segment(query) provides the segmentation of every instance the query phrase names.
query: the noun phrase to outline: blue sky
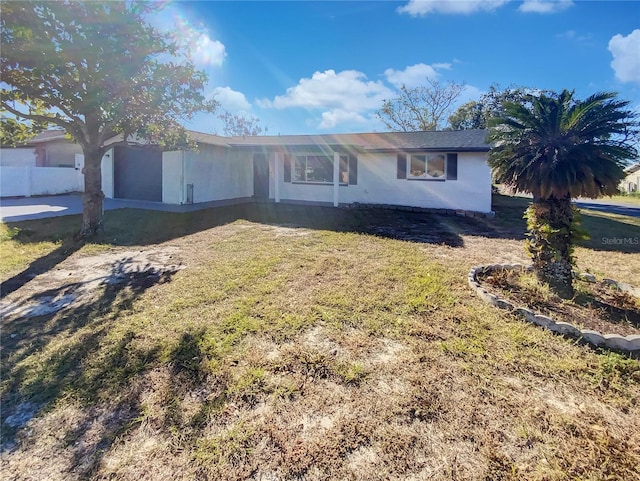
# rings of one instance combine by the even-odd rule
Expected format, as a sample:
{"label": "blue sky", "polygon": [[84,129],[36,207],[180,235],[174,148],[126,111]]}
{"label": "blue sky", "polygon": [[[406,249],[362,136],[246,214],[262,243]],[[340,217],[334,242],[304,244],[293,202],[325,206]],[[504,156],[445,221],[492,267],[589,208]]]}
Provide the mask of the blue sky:
{"label": "blue sky", "polygon": [[[171,2],[155,21],[189,43],[192,59],[210,76],[206,94],[215,96],[227,111],[259,117],[270,135],[315,133],[380,131],[385,129],[375,114],[383,100],[394,96],[394,89],[403,83],[409,86],[420,85],[427,76],[442,81],[463,82],[468,86],[460,102],[476,99],[494,82],[503,87],[515,85],[544,89],[574,88],[579,99],[597,91],[616,91],[640,112],[640,1],[624,1],[531,0],[523,1],[491,0],[478,1],[439,1],[313,2]],[[220,124],[210,115],[200,115],[186,127],[206,132],[220,131]]]}

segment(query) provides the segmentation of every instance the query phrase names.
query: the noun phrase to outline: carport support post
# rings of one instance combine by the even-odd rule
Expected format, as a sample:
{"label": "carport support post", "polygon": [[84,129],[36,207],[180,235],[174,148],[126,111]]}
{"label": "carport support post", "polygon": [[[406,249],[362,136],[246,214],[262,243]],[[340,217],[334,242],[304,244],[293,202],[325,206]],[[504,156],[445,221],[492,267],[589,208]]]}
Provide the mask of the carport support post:
{"label": "carport support post", "polygon": [[339,175],[340,159],[340,155],[338,152],[334,152],[333,157],[334,161],[333,162],[333,206],[338,208],[339,202]]}

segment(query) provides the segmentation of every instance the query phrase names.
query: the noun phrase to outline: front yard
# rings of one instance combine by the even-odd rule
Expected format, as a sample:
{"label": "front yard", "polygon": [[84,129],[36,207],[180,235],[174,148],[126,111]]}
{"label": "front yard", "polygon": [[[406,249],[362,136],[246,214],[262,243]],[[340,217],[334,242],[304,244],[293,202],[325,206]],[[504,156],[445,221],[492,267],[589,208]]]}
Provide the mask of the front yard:
{"label": "front yard", "polygon": [[[593,349],[525,323],[480,301],[465,283],[471,266],[500,262],[527,262],[523,241],[525,199],[496,198],[497,219],[484,220],[379,210],[341,210],[287,206],[232,207],[180,215],[132,210],[107,212],[105,236],[98,243],[79,246],[70,237],[80,223],[77,216],[1,226],[0,270],[6,313],[2,322],[2,473],[10,479],[126,479],[130,480],[245,479],[301,479],[566,480],[638,479],[640,472],[640,362],[610,351]],[[630,283],[640,279],[640,247],[604,242],[605,238],[640,238],[640,219],[585,211],[584,224],[592,238],[576,251],[579,269]],[[43,303],[53,308],[34,312]]]}

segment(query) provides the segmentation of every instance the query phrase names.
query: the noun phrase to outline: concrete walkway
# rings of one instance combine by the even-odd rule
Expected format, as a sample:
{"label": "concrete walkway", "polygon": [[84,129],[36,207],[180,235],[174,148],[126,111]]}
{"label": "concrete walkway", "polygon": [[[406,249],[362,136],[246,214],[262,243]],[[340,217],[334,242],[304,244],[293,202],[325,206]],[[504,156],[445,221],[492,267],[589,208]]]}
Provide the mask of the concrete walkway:
{"label": "concrete walkway", "polygon": [[[0,222],[13,222],[76,214],[82,214],[82,195],[76,193],[52,196],[13,198],[0,199]],[[237,200],[230,202],[219,201],[194,204],[172,205],[157,202],[117,199],[104,199],[104,210],[111,210],[125,208],[131,208],[172,212],[188,212],[237,203]]]}

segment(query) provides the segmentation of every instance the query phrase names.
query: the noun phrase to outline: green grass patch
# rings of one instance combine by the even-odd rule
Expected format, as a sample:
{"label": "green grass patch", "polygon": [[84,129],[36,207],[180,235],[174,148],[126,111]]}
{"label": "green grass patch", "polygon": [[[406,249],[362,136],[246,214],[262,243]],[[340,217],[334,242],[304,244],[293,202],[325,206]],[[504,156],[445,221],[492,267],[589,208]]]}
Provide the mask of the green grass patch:
{"label": "green grass patch", "polygon": [[[496,222],[408,214],[407,223],[421,221],[424,234],[443,233],[443,239],[421,242],[398,239],[404,214],[299,208],[296,226],[285,226],[282,211],[268,211],[260,222],[224,209],[183,216],[130,210],[109,212],[104,237],[67,254],[65,258],[130,250],[171,251],[186,267],[162,282],[99,287],[91,300],[37,319],[9,318],[2,320],[2,422],[30,401],[40,408],[27,434],[18,427],[3,429],[3,437],[17,445],[7,453],[9,468],[17,478],[67,476],[131,479],[171,472],[174,479],[316,478],[320,479],[419,478],[440,469],[443,478],[473,479],[478,478],[563,479],[559,473],[576,458],[584,461],[570,467],[573,478],[596,479],[617,472],[622,479],[631,475],[638,453],[623,447],[639,445],[640,373],[638,361],[618,354],[588,348],[528,324],[483,303],[465,285],[471,262],[487,262],[504,251],[512,255],[522,249],[512,220],[520,219],[526,206],[521,200],[497,197]],[[66,219],[44,225],[38,222],[3,227],[2,246],[11,245],[24,267],[70,244],[73,234]],[[596,256],[606,275],[615,276],[609,260],[623,254],[625,264],[637,262],[637,255],[581,247]],[[60,463],[35,474],[29,461],[45,451]],[[92,454],[92,471],[76,461],[75,451],[86,445]],[[630,225],[628,219],[594,216],[595,229],[608,228],[607,222]],[[392,220],[391,235],[374,235],[367,227]]]}

